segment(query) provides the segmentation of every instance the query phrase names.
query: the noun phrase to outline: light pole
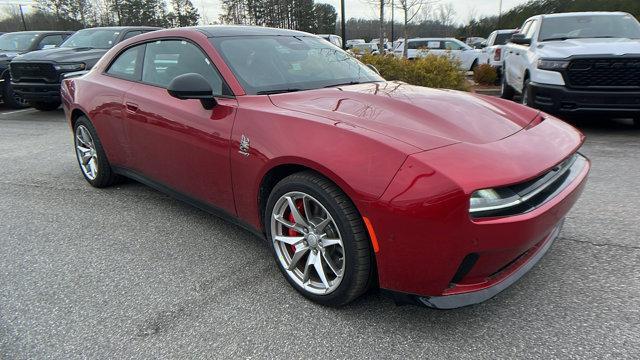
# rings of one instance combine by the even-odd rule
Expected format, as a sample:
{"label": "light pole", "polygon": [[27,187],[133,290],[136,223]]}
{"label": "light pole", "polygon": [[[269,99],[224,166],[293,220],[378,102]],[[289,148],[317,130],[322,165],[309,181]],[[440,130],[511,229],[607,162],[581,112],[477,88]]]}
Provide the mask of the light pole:
{"label": "light pole", "polygon": [[19,7],[21,18],[23,25],[24,31],[27,31],[27,27],[26,24],[22,7],[24,5],[18,4]]}
{"label": "light pole", "polygon": [[499,0],[499,11],[498,24],[498,28],[499,30],[501,26],[501,22],[502,10],[503,0]]}
{"label": "light pole", "polygon": [[346,50],[346,40],[347,42],[346,35],[346,30],[345,9],[345,0],[341,0],[341,26],[342,46],[343,50]]}
{"label": "light pole", "polygon": [[394,38],[394,0],[391,0],[391,41],[393,44]]}

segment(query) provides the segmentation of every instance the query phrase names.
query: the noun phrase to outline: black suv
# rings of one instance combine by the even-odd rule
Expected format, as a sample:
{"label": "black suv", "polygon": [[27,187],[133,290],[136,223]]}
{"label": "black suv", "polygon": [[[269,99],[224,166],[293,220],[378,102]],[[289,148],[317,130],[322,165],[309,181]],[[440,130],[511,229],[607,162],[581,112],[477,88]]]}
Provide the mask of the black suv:
{"label": "black suv", "polygon": [[2,34],[0,37],[0,94],[6,106],[13,108],[22,108],[27,106],[26,102],[18,95],[14,94],[10,81],[9,64],[16,56],[37,50],[53,48],[60,46],[73,32],[67,31],[22,31]]}
{"label": "black suv", "polygon": [[55,110],[61,105],[60,84],[63,78],[74,72],[81,72],[91,69],[104,54],[114,45],[133,36],[160,29],[152,27],[128,27],[105,27],[84,29],[78,31],[67,39],[59,48],[36,51],[16,57],[10,64],[12,86],[14,91],[36,109],[43,111]]}

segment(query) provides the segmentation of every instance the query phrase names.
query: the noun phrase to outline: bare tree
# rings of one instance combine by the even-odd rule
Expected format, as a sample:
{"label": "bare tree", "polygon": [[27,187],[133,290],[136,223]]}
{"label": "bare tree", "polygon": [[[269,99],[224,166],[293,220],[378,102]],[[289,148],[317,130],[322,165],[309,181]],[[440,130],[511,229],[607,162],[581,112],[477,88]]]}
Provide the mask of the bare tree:
{"label": "bare tree", "polygon": [[408,32],[408,24],[414,20],[416,16],[420,14],[422,9],[425,8],[432,7],[437,0],[398,0],[398,7],[403,10],[404,16],[403,37],[405,40],[405,45],[403,48],[403,57],[407,58],[407,52],[408,48],[407,46]]}
{"label": "bare tree", "polygon": [[449,2],[450,3],[444,3],[439,5],[435,11],[435,19],[439,22],[446,27],[454,25],[456,14],[453,4]]}

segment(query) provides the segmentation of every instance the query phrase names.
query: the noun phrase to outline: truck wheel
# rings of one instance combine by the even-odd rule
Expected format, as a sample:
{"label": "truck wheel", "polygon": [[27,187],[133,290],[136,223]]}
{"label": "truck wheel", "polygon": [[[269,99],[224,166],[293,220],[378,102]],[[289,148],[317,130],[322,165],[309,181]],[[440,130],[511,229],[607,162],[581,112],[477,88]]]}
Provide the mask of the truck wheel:
{"label": "truck wheel", "polygon": [[14,92],[9,79],[5,79],[4,86],[2,92],[3,100],[6,106],[13,109],[22,109],[27,107],[30,105],[21,97],[23,96],[18,95]]}
{"label": "truck wheel", "polygon": [[506,74],[503,73],[502,77],[501,86],[501,93],[500,97],[507,100],[512,100],[515,94],[515,90],[508,84],[506,78]]}
{"label": "truck wheel", "polygon": [[30,105],[34,108],[40,111],[52,111],[57,109],[60,107],[61,103],[60,101],[55,101],[51,102],[30,102]]}
{"label": "truck wheel", "polygon": [[521,101],[522,105],[532,107],[531,105],[530,96],[530,81],[527,77],[524,82],[523,87]]}

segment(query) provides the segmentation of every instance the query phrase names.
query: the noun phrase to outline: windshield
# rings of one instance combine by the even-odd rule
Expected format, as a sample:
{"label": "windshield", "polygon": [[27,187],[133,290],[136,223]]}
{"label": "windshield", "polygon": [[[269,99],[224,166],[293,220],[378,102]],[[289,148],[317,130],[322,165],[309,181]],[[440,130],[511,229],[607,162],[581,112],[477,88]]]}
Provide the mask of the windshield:
{"label": "windshield", "polygon": [[27,51],[36,39],[37,35],[36,34],[16,33],[8,33],[0,36],[0,50],[7,51]]}
{"label": "windshield", "polygon": [[512,36],[515,32],[512,32],[508,33],[498,33],[494,42],[494,45],[504,45],[506,44],[508,40],[510,40]]}
{"label": "windshield", "polygon": [[60,47],[75,48],[82,48],[89,47],[87,48],[109,49],[114,45],[120,33],[120,30],[96,29],[85,29],[77,32],[68,38]]}
{"label": "windshield", "polygon": [[380,76],[350,55],[337,47],[319,38],[302,36],[247,36],[245,37],[231,37],[211,38],[212,42],[241,83],[248,94],[263,94],[290,91],[308,90],[344,84],[369,82],[384,81]]}
{"label": "windshield", "polygon": [[560,17],[544,18],[539,37],[539,41],[560,40],[579,38],[631,38],[635,39],[640,38],[640,24],[633,16],[627,15],[585,15],[566,17]]}

